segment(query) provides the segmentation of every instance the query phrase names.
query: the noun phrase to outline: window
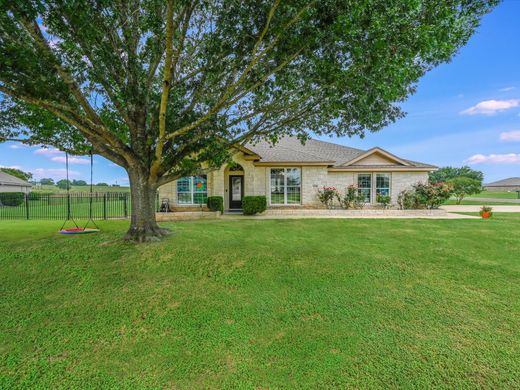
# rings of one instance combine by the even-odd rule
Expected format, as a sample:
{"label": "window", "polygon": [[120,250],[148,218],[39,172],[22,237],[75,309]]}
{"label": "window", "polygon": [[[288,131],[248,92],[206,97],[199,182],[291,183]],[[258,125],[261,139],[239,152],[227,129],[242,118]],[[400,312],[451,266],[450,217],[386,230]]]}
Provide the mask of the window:
{"label": "window", "polygon": [[388,174],[377,174],[376,177],[376,195],[390,195],[390,175]]}
{"label": "window", "polygon": [[177,204],[206,204],[207,198],[207,175],[202,175],[198,176],[183,177],[177,181]]}
{"label": "window", "polygon": [[271,171],[271,204],[301,204],[301,170],[298,168],[273,168]]}
{"label": "window", "polygon": [[372,175],[370,174],[358,174],[358,190],[359,194],[364,196],[364,202],[369,203],[371,202],[371,189],[372,185],[371,181]]}

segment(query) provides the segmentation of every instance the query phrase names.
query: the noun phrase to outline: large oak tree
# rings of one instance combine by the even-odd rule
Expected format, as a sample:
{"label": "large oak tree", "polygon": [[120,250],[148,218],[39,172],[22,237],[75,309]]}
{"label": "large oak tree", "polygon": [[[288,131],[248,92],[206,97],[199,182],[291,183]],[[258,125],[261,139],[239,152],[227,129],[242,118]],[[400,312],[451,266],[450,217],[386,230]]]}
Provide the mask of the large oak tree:
{"label": "large oak tree", "polygon": [[351,135],[378,130],[402,116],[398,104],[413,92],[419,78],[435,66],[450,59],[471,36],[483,15],[491,9],[496,1],[476,0],[263,0],[248,1],[226,0],[0,0],[0,138],[34,144],[45,144],[79,154],[92,150],[124,168],[129,174],[132,199],[132,219],[128,237],[140,241],[166,233],[155,223],[154,202],[157,187],[180,177],[217,167],[227,161],[233,145],[262,138],[274,141],[283,134],[293,134],[305,138],[308,131],[320,134]]}

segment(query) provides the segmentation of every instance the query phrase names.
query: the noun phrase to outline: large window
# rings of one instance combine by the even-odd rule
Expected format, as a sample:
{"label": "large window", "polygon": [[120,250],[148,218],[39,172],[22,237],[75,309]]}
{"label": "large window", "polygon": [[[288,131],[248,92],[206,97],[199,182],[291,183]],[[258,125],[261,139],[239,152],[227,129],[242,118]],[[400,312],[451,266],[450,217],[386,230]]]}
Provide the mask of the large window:
{"label": "large window", "polygon": [[271,181],[271,204],[301,204],[301,170],[298,168],[272,168],[270,177]]}
{"label": "large window", "polygon": [[390,195],[390,175],[388,174],[376,174],[376,195]]}
{"label": "large window", "polygon": [[364,198],[364,202],[369,203],[371,202],[372,175],[370,174],[358,174],[358,191],[361,196],[362,194]]}
{"label": "large window", "polygon": [[207,198],[207,175],[201,175],[199,176],[183,177],[177,181],[177,204],[206,204]]}

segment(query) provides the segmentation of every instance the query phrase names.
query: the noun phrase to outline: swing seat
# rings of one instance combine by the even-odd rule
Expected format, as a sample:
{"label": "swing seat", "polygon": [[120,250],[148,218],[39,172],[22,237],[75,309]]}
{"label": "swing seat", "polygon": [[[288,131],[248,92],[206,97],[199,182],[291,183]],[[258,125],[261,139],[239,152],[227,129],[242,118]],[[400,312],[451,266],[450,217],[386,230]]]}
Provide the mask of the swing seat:
{"label": "swing seat", "polygon": [[99,229],[89,228],[71,228],[69,229],[63,229],[58,232],[61,234],[84,234],[95,233],[100,231]]}

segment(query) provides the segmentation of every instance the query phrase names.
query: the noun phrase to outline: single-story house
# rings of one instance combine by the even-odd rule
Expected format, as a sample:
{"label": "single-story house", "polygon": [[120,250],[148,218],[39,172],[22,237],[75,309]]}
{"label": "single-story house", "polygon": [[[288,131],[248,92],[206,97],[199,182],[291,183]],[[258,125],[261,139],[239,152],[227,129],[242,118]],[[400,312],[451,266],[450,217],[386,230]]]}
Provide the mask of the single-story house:
{"label": "single-story house", "polygon": [[323,207],[317,196],[318,190],[325,186],[335,186],[343,195],[348,185],[356,185],[360,194],[364,194],[366,204],[371,205],[376,204],[376,194],[390,195],[394,205],[400,192],[419,182],[427,182],[429,172],[438,169],[432,165],[403,159],[387,151],[377,147],[367,150],[362,150],[309,138],[303,145],[296,137],[285,137],[273,146],[265,141],[236,147],[232,163],[204,175],[185,177],[160,187],[158,196],[163,200],[167,200],[172,211],[194,211],[204,206],[208,196],[223,196],[225,210],[239,210],[242,206],[242,197],[249,195],[266,195],[269,208],[282,207],[297,207],[310,208]]}
{"label": "single-story house", "polygon": [[484,188],[488,191],[493,192],[520,191],[520,177],[513,177],[505,179],[486,184],[484,184]]}
{"label": "single-story house", "polygon": [[8,174],[4,172],[0,171],[0,193],[15,192],[21,192],[26,194],[30,192],[33,185],[25,181],[14,176]]}

